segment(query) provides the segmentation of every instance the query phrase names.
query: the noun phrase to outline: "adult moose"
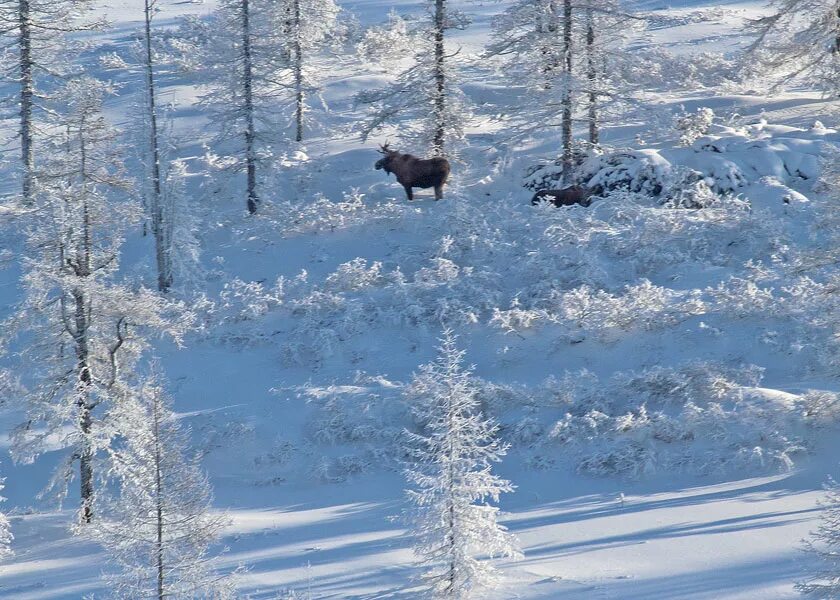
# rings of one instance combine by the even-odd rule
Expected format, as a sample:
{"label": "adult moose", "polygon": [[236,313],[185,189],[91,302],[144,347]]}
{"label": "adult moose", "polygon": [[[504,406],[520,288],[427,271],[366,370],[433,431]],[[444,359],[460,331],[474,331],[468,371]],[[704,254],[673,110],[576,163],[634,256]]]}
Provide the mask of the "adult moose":
{"label": "adult moose", "polygon": [[403,185],[409,201],[413,200],[413,188],[427,188],[434,187],[435,193],[435,200],[441,200],[443,196],[443,188],[450,173],[450,164],[445,158],[437,157],[429,159],[420,159],[410,154],[402,154],[389,148],[389,144],[380,145],[380,152],[384,156],[374,164],[377,170],[383,169],[387,174],[395,173],[398,183]]}

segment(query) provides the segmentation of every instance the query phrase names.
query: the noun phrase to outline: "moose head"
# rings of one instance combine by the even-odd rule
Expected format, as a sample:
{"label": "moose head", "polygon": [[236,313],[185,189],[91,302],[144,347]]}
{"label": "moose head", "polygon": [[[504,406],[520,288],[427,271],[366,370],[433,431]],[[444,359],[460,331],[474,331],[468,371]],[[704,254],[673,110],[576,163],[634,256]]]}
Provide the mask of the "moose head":
{"label": "moose head", "polygon": [[381,143],[379,152],[384,156],[375,163],[375,170],[384,170],[386,174],[390,174],[394,171],[391,167],[392,162],[399,154],[398,152],[389,148],[389,142],[386,142],[383,146]]}

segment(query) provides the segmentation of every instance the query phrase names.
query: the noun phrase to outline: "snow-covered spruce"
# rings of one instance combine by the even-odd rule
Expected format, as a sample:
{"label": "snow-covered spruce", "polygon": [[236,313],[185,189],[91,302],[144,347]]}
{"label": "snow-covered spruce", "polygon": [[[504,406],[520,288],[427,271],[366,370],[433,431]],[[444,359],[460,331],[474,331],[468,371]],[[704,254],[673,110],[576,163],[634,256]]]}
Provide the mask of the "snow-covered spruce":
{"label": "snow-covered spruce", "polygon": [[170,222],[173,218],[171,208],[164,200],[162,143],[159,125],[159,102],[156,81],[156,70],[158,58],[153,49],[153,41],[152,20],[158,7],[156,0],[144,0],[143,10],[144,20],[141,61],[144,77],[144,119],[146,138],[144,145],[146,149],[144,162],[148,171],[147,185],[145,190],[147,209],[151,217],[152,230],[155,240],[155,250],[159,291],[167,292],[173,283],[172,260],[171,227]]}
{"label": "snow-covered spruce", "polygon": [[207,92],[200,101],[218,130],[215,141],[222,154],[213,154],[211,165],[237,173],[244,171],[246,175],[246,205],[250,213],[256,213],[260,202],[258,188],[261,175],[259,169],[270,155],[270,147],[277,118],[277,108],[280,92],[273,80],[273,74],[284,67],[286,40],[282,36],[286,16],[277,5],[259,0],[226,0],[220,2],[211,20],[189,20],[181,34],[192,43],[182,45],[182,53],[199,57],[185,63],[201,75]]}
{"label": "snow-covered spruce", "polygon": [[434,598],[459,600],[476,596],[481,590],[497,588],[501,582],[500,575],[481,555],[491,557],[519,557],[520,553],[516,541],[498,521],[498,508],[487,504],[488,498],[498,503],[500,494],[514,490],[510,483],[491,472],[492,464],[501,460],[508,448],[496,438],[497,424],[481,414],[476,385],[472,378],[471,370],[463,365],[464,351],[457,349],[455,335],[448,328],[440,341],[439,356],[435,361],[422,367],[411,383],[406,393],[422,432],[409,434],[413,463],[405,474],[412,488],[406,491],[414,509],[408,512],[413,542],[423,573],[421,579],[424,589]]}
{"label": "snow-covered spruce", "polygon": [[196,458],[188,456],[188,429],[182,428],[159,384],[152,379],[122,397],[116,425],[121,433],[120,440],[109,450],[111,473],[118,483],[119,492],[107,487],[98,496],[102,509],[91,526],[82,531],[104,545],[118,573],[104,575],[114,598],[135,599],[197,598],[223,600],[235,597],[232,578],[213,571],[210,551],[229,521],[226,517],[213,511],[210,485]]}
{"label": "snow-covered spruce", "polygon": [[37,171],[34,197],[40,209],[26,223],[29,253],[23,260],[25,274],[22,281],[24,296],[15,315],[3,327],[5,335],[21,334],[28,347],[20,355],[20,367],[30,391],[20,394],[26,417],[12,434],[14,456],[21,461],[30,462],[43,452],[61,448],[67,451],[50,485],[61,499],[66,493],[74,462],[78,461],[83,521],[90,521],[94,494],[94,465],[101,450],[107,447],[114,433],[110,410],[116,389],[129,383],[132,371],[148,346],[150,336],[166,333],[179,340],[190,324],[189,314],[146,289],[133,289],[117,280],[120,252],[126,226],[137,221],[141,210],[131,199],[131,182],[125,178],[113,131],[102,117],[102,99],[108,88],[90,77],[69,82],[62,91],[64,109],[51,131],[51,151]]}

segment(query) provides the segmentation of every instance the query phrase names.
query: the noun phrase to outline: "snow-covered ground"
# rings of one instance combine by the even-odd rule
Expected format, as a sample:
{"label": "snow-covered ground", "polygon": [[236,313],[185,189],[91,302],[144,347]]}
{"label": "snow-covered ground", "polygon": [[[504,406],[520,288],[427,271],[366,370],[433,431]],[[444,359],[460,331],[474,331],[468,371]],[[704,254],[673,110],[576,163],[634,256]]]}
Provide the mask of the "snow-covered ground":
{"label": "snow-covered ground", "polygon": [[[831,242],[820,225],[831,211],[830,200],[815,188],[821,157],[840,141],[835,104],[806,89],[772,97],[702,90],[648,91],[642,116],[606,127],[605,142],[628,150],[618,172],[605,162],[591,165],[594,184],[619,176],[671,185],[686,166],[702,173],[710,190],[739,194],[700,211],[664,207],[649,197],[623,195],[573,208],[532,207],[522,182],[527,168],[556,158],[556,135],[537,143],[514,143],[479,115],[444,201],[436,204],[427,190],[409,205],[396,181],[373,169],[378,139],[363,145],[344,128],[361,114],[351,105],[354,92],[384,79],[384,75],[337,69],[325,81],[326,126],[304,145],[308,160],[278,168],[275,196],[258,218],[244,216],[244,202],[193,177],[196,212],[202,216],[205,288],[214,305],[196,308],[205,329],[190,336],[183,350],[161,342],[155,347],[176,405],[211,476],[217,509],[231,515],[218,568],[246,567],[237,584],[251,598],[277,598],[288,590],[325,599],[413,598],[413,555],[399,518],[405,502],[397,441],[409,418],[399,393],[418,366],[432,359],[443,322],[454,327],[482,383],[482,399],[513,447],[498,471],[518,488],[500,500],[505,524],[520,538],[524,560],[499,563],[509,582],[494,598],[678,600],[790,599],[811,558],[799,552],[800,541],[815,526],[822,481],[837,470],[836,326],[838,313],[831,280],[803,280],[798,261]],[[71,599],[104,592],[100,577],[106,557],[100,548],[70,535],[76,499],[72,493],[63,510],[36,498],[58,460],[48,453],[30,466],[0,460],[16,554],[0,565],[0,597],[23,600]],[[664,18],[635,44],[691,53],[737,48],[743,19],[761,13],[761,2],[644,2]],[[170,79],[160,92],[173,105],[180,150],[192,174],[202,171],[209,124],[193,106],[197,90],[190,80]],[[96,35],[100,53],[124,48],[143,16],[135,2],[104,2],[112,27]],[[719,117],[709,134],[680,149],[666,126],[676,112],[710,106]],[[461,2],[474,23],[456,37],[466,53],[479,53],[488,37],[490,17],[505,4]],[[504,104],[505,91],[483,68],[467,67],[465,89],[477,104]],[[19,269],[12,249],[0,249],[0,317],[19,300]],[[350,0],[340,2],[365,24],[381,22],[390,8],[420,10],[418,1]],[[150,240],[134,235],[127,245],[126,273],[153,282]],[[212,10],[212,3],[163,1],[159,23]],[[139,88],[127,76],[103,72],[126,83],[107,109],[121,123]]]}

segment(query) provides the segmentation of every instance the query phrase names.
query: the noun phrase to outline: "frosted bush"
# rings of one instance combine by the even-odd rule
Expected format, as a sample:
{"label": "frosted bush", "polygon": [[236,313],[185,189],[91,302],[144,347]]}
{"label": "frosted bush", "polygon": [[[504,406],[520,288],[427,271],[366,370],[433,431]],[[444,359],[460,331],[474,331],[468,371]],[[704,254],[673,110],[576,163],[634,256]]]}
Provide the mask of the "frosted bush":
{"label": "frosted bush", "polygon": [[626,149],[590,156],[578,167],[576,177],[599,193],[615,190],[624,190],[652,197],[660,195],[665,188],[671,176],[672,165],[656,151],[646,149],[638,150]]}
{"label": "frosted bush", "polygon": [[696,293],[678,292],[654,285],[650,281],[644,280],[637,285],[627,286],[622,295],[613,295],[601,290],[594,290],[585,285],[569,292],[559,298],[558,317],[583,330],[605,333],[611,330],[629,331],[635,329],[648,331],[673,325],[689,316],[702,313],[705,307]]}
{"label": "frosted bush", "polygon": [[707,179],[701,172],[685,167],[675,167],[667,184],[663,195],[664,201],[662,205],[666,208],[681,208],[694,209],[709,208],[721,203],[721,196],[711,188]]}
{"label": "frosted bush", "polygon": [[389,64],[405,57],[412,49],[412,36],[409,29],[409,22],[399,15],[392,9],[388,16],[388,21],[384,24],[367,28],[364,32],[361,39],[356,48],[357,55],[367,64],[375,64],[381,67],[385,67]]}
{"label": "frosted bush", "polygon": [[[705,363],[691,363],[678,369],[657,367],[639,372],[619,373],[573,401],[567,413],[554,424],[545,440],[548,444],[559,444],[577,470],[596,475],[621,475],[637,477],[656,471],[683,471],[699,473],[719,473],[742,469],[758,472],[791,468],[795,458],[807,449],[798,436],[797,423],[805,420],[797,405],[769,401],[760,394],[746,393],[760,380],[760,370],[754,367],[728,369]],[[824,415],[826,410],[833,415],[835,408],[826,398],[814,399],[815,410]]]}
{"label": "frosted bush", "polygon": [[715,115],[713,109],[706,107],[699,107],[693,112],[688,112],[683,109],[676,116],[674,120],[674,127],[679,136],[679,145],[684,146],[690,146],[699,138],[707,134],[714,121]]}
{"label": "frosted bush", "polygon": [[810,390],[801,396],[800,407],[802,412],[802,416],[809,425],[816,427],[836,426],[840,421],[840,397],[837,393],[819,390]]}
{"label": "frosted bush", "polygon": [[751,280],[734,277],[730,277],[727,281],[719,283],[715,288],[707,288],[706,292],[710,298],[710,302],[714,309],[724,314],[736,316],[740,318],[751,316],[768,316],[776,312],[777,301],[773,293],[772,289],[759,287],[757,283]]}
{"label": "frosted bush", "polygon": [[324,232],[330,232],[379,223],[398,222],[408,215],[417,213],[418,209],[391,199],[374,202],[366,202],[364,193],[356,189],[343,193],[341,200],[335,201],[322,194],[317,194],[314,199],[302,201],[300,203],[286,202],[267,203],[262,207],[260,217],[253,223],[249,222],[248,227],[240,231],[239,235],[246,239],[250,239],[264,227],[266,231],[259,236],[266,239],[279,235],[285,237]]}
{"label": "frosted bush", "polygon": [[549,320],[548,314],[544,310],[524,309],[520,308],[518,300],[514,300],[510,309],[502,310],[497,307],[495,308],[488,324],[499,328],[508,333],[512,333],[529,329],[533,327],[542,321]]}
{"label": "frosted bush", "polygon": [[283,304],[283,286],[281,281],[274,289],[268,289],[260,282],[248,282],[236,278],[225,284],[220,294],[220,309],[226,313],[224,320],[228,322],[245,321],[253,320],[265,315]]}
{"label": "frosted bush", "polygon": [[368,266],[367,260],[362,258],[356,258],[348,262],[342,264],[331,274],[325,279],[325,286],[338,291],[358,291],[362,289],[379,285],[386,281],[386,276],[383,272],[382,263],[377,261]]}

